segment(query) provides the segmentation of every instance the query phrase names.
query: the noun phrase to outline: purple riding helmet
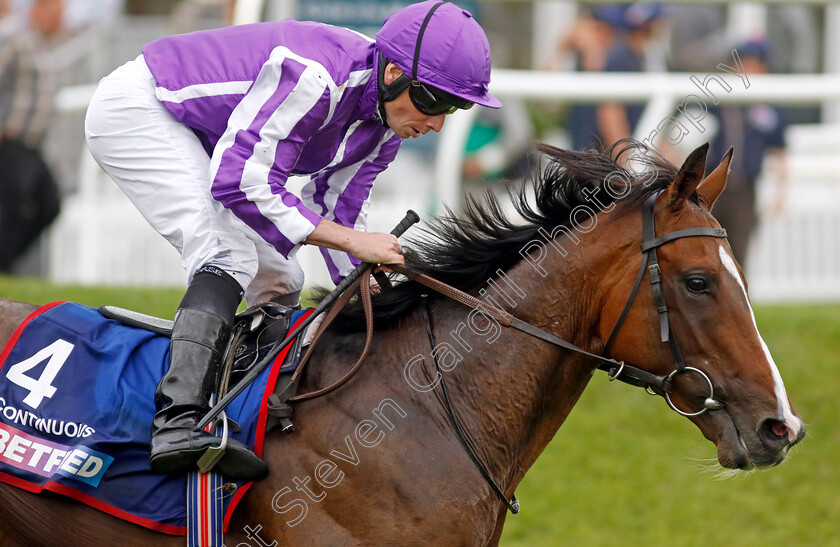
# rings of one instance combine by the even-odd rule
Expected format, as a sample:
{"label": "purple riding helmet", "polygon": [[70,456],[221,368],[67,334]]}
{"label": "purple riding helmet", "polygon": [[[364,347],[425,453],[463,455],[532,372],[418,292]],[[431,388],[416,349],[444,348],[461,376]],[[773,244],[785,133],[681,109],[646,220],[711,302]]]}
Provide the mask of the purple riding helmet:
{"label": "purple riding helmet", "polygon": [[[503,104],[488,91],[491,68],[490,48],[485,33],[470,13],[449,2],[428,0],[397,11],[388,16],[375,39],[379,52],[379,92],[382,103],[393,100],[408,87],[410,100],[420,112],[431,116],[451,113],[458,109],[467,109],[476,104],[499,109]],[[383,74],[389,60],[405,73],[389,85],[384,85]],[[384,122],[384,108],[379,109]]]}

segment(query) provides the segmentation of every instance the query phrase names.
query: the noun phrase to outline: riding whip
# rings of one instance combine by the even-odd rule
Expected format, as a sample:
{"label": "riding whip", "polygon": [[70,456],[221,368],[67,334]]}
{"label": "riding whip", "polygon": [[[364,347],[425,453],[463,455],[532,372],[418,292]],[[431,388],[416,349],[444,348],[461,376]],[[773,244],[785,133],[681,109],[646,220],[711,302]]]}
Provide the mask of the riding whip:
{"label": "riding whip", "polygon": [[[271,364],[279,352],[295,339],[314,319],[329,308],[341,294],[367,270],[372,265],[363,262],[344,278],[341,283],[322,300],[310,315],[281,341],[278,341],[265,358],[257,364],[214,406],[210,410],[196,426],[196,430],[202,429],[210,423],[262,372]],[[408,210],[405,216],[401,221],[390,233],[399,238],[407,229],[420,220],[419,216],[412,210]]]}

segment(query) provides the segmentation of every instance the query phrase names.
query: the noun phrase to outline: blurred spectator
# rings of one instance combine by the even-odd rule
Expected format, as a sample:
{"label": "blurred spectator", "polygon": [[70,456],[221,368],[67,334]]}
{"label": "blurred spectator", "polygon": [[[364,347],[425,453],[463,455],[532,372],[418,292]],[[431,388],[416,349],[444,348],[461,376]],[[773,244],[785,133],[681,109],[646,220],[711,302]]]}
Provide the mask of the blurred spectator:
{"label": "blurred spectator", "polygon": [[554,53],[543,68],[550,70],[559,70],[565,68],[564,61],[571,56],[574,70],[589,71],[598,71],[603,70],[608,52],[612,45],[615,34],[613,26],[601,16],[603,9],[599,8],[589,8],[582,6],[578,12],[578,16],[569,32],[558,39]]}
{"label": "blurred spectator", "polygon": [[[663,18],[664,10],[660,5],[642,3],[629,5],[601,7],[600,17],[609,22],[617,32],[616,38],[607,54],[604,71],[609,72],[638,72],[663,69],[662,59],[657,57],[649,48]],[[623,138],[631,137],[644,110],[645,104],[624,104],[616,102],[604,102],[597,107],[597,128],[604,145],[608,146]]]}
{"label": "blurred spectator", "polygon": [[[7,271],[57,215],[59,206],[58,188],[39,150],[50,118],[55,90],[50,75],[41,69],[38,63],[39,34],[28,29],[25,22],[11,14],[8,0],[0,0],[0,235],[0,271]],[[39,12],[35,8],[58,0],[42,0],[32,5],[33,22],[43,24],[46,33],[53,27],[54,18],[48,16],[49,11]]]}
{"label": "blurred spectator", "polygon": [[[544,68],[553,70],[562,69],[563,60],[571,57],[574,71],[602,71],[606,64],[607,54],[612,47],[616,34],[614,27],[604,17],[604,8],[595,8],[589,9],[582,7],[571,30],[559,39],[554,54]],[[580,150],[589,147],[597,141],[599,133],[595,104],[575,104],[569,108],[566,125],[572,148]]]}
{"label": "blurred spectator", "polygon": [[231,25],[234,21],[235,0],[181,0],[172,12],[172,29],[174,33],[184,33]]}
{"label": "blurred spectator", "polygon": [[518,179],[527,172],[531,163],[530,153],[534,134],[534,128],[524,103],[521,99],[507,98],[504,108],[492,111],[486,108],[479,112],[467,142],[463,170],[464,177],[468,182],[487,181],[494,181],[502,179]]}
{"label": "blurred spectator", "polygon": [[669,5],[668,17],[670,30],[668,70],[697,73],[707,71],[710,66],[715,66],[721,58],[727,58],[728,54],[726,34],[727,7],[723,5]]}
{"label": "blurred spectator", "polygon": [[124,7],[125,0],[11,0],[13,14],[17,16],[24,16],[28,14],[34,25],[48,36],[55,37],[61,34],[74,34],[96,24],[108,22],[121,13]]}
{"label": "blurred spectator", "polygon": [[32,0],[28,7],[28,16],[30,27],[39,34],[35,35],[39,38],[48,39],[58,36],[65,29],[64,20],[66,9],[65,0]]}
{"label": "blurred spectator", "polygon": [[[660,5],[645,3],[594,6],[581,9],[572,30],[558,41],[554,56],[545,67],[552,69],[557,68],[558,60],[571,55],[574,59],[574,69],[582,71],[636,72],[664,69],[664,57],[652,49],[665,11]],[[574,104],[568,111],[567,126],[572,148],[583,149],[603,144],[607,146],[622,138],[631,136],[644,110],[644,104],[625,105],[617,102],[606,102],[599,105],[587,104]]]}
{"label": "blurred spectator", "polygon": [[[737,260],[745,261],[751,234],[756,223],[756,184],[766,154],[773,156],[775,161],[773,171],[777,178],[776,193],[771,212],[778,213],[783,206],[787,180],[784,133],[787,125],[785,113],[779,108],[763,104],[725,106],[709,110],[718,118],[719,129],[712,144],[712,158],[720,158],[731,145],[735,148],[726,189],[716,203],[713,214],[727,231],[729,242]],[[736,49],[747,74],[760,74],[768,71],[769,61],[769,48],[765,40],[753,40],[740,45]]]}

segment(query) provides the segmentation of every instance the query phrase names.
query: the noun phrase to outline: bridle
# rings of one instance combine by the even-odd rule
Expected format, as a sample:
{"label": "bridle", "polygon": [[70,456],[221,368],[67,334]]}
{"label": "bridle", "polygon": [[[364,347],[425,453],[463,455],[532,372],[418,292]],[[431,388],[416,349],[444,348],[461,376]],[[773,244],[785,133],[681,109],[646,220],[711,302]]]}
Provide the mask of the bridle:
{"label": "bridle", "polygon": [[[635,299],[646,269],[649,273],[652,293],[660,321],[660,333],[661,341],[668,344],[675,361],[676,369],[662,380],[661,384],[656,386],[662,391],[669,406],[678,413],[686,417],[697,416],[709,410],[715,410],[723,407],[722,403],[714,399],[714,387],[708,375],[698,368],[687,366],[671,327],[661,285],[661,271],[658,260],[656,249],[669,242],[686,237],[704,237],[727,238],[727,232],[721,228],[702,227],[692,228],[672,232],[656,237],[655,233],[654,212],[655,201],[660,192],[657,192],[646,199],[643,206],[643,229],[642,260],[632,289],[624,308],[605,345],[605,353],[608,353]],[[707,383],[710,393],[705,400],[703,409],[696,412],[686,412],[676,407],[670,396],[670,385],[675,376],[689,371],[699,374]],[[610,371],[610,380],[621,379],[622,369],[627,367],[622,363],[617,371]],[[649,391],[651,386],[643,386]]]}
{"label": "bridle", "polygon": [[[697,416],[709,410],[718,410],[724,404],[714,399],[714,388],[708,375],[697,367],[687,366],[679,346],[673,334],[668,315],[668,309],[662,291],[661,272],[656,249],[675,240],[688,237],[703,237],[726,238],[727,234],[723,228],[701,227],[678,230],[657,237],[655,233],[654,204],[661,191],[650,195],[645,201],[642,209],[643,227],[642,260],[634,284],[623,309],[605,345],[604,352],[608,353],[635,300],[646,270],[649,274],[654,301],[660,320],[660,333],[661,341],[668,344],[675,361],[675,370],[666,376],[659,376],[621,361],[589,352],[540,328],[515,317],[511,314],[426,275],[402,266],[390,266],[394,271],[407,277],[465,305],[489,315],[503,324],[565,349],[588,356],[598,361],[597,368],[608,372],[610,381],[619,380],[632,385],[645,388],[648,392],[655,395],[653,388],[661,392],[672,409],[683,416]],[[705,399],[704,408],[696,412],[686,412],[676,407],[670,396],[674,376],[688,372],[697,373],[703,377],[709,388],[709,396]]]}
{"label": "bridle", "polygon": [[[608,372],[610,381],[619,380],[632,385],[645,388],[648,393],[656,395],[654,388],[661,392],[671,408],[682,416],[693,417],[708,411],[722,409],[726,405],[714,398],[714,387],[708,375],[700,369],[687,365],[671,328],[667,307],[662,290],[662,277],[656,249],[675,240],[688,237],[704,237],[727,238],[726,232],[723,228],[701,227],[678,230],[657,237],[655,231],[654,210],[659,191],[648,197],[642,207],[643,227],[642,260],[634,284],[623,309],[605,345],[604,353],[608,352],[636,299],[645,271],[649,272],[652,293],[660,321],[660,333],[661,341],[668,344],[675,361],[675,370],[666,376],[659,376],[621,361],[588,352],[542,329],[515,317],[510,313],[487,304],[470,295],[426,275],[402,266],[390,266],[395,272],[405,275],[410,279],[496,319],[502,324],[516,329],[552,344],[593,358],[598,361],[597,368]],[[677,375],[689,372],[699,374],[707,382],[709,393],[702,409],[696,412],[689,412],[679,409],[670,397],[673,380]],[[519,502],[514,495],[509,501],[494,481],[467,441],[463,429],[452,408],[437,355],[432,353],[443,393],[443,402],[456,434],[472,460],[499,499],[515,514],[519,511]],[[428,299],[424,299],[423,314],[431,347],[436,347],[428,309]]]}

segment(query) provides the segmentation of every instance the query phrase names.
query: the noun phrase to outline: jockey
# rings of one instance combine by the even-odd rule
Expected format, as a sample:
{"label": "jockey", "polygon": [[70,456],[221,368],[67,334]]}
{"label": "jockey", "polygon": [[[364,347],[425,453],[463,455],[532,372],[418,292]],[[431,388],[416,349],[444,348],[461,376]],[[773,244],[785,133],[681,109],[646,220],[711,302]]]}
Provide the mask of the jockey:
{"label": "jockey", "polygon": [[[224,28],[164,38],[145,45],[140,56],[101,80],[86,115],[86,138],[92,155],[158,232],[179,250],[188,276],[188,288],[176,314],[170,349],[170,368],[157,387],[150,464],[158,472],[182,472],[193,468],[206,449],[220,445],[220,438],[194,428],[208,408],[235,314],[244,294],[248,306],[271,301],[297,307],[304,274],[294,257],[301,244],[318,245],[336,284],[360,262],[399,264],[405,262],[395,236],[364,231],[373,179],[393,161],[403,139],[441,130],[446,114],[478,104],[498,109],[502,104],[488,92],[491,58],[486,35],[470,14],[454,4],[429,0],[390,14],[374,41],[347,29],[317,23],[288,20]],[[246,447],[230,439],[219,467],[223,475],[242,480],[260,479],[269,472],[265,463]],[[290,175],[311,175],[300,192],[294,193],[285,185]]]}

